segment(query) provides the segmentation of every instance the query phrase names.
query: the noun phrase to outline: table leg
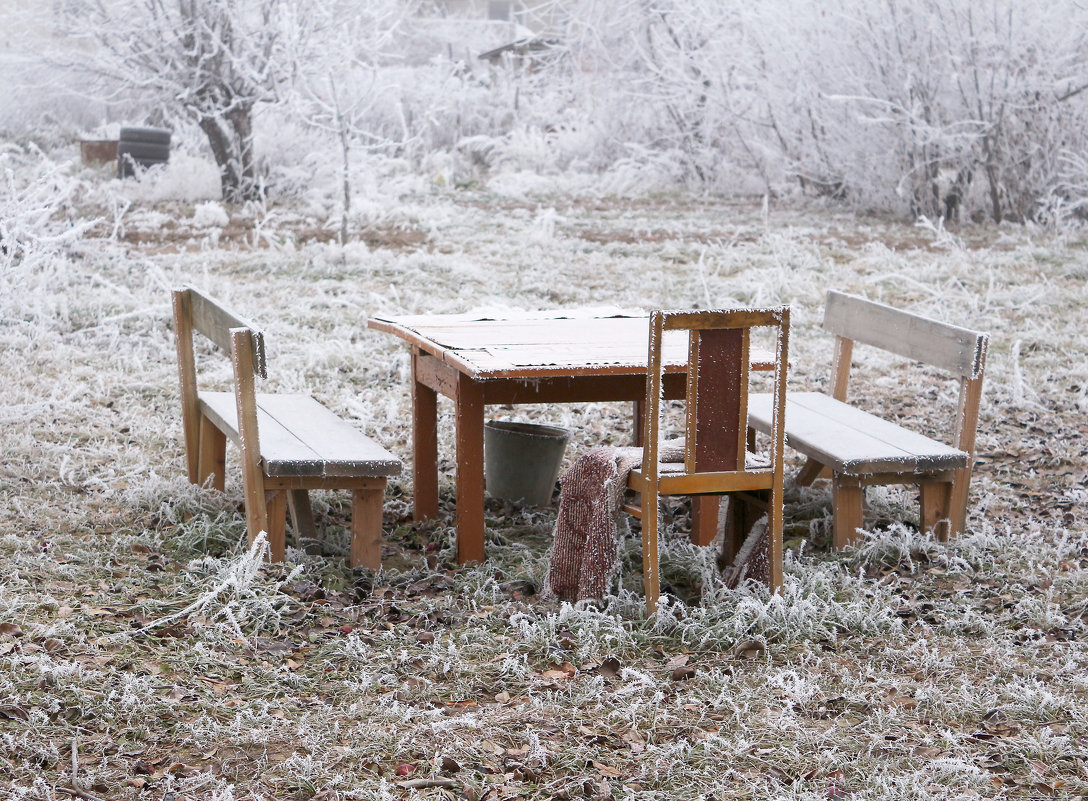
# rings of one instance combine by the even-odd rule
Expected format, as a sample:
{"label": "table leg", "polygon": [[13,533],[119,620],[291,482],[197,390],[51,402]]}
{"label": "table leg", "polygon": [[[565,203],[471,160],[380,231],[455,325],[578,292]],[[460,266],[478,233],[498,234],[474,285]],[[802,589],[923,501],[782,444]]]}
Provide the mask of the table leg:
{"label": "table leg", "polygon": [[637,400],[632,403],[633,430],[632,441],[632,446],[639,447],[643,446],[642,439],[645,422],[645,404],[642,400]]}
{"label": "table leg", "polygon": [[420,353],[414,352],[412,357],[413,379],[413,420],[412,424],[413,442],[414,520],[419,521],[437,518],[439,510],[438,495],[437,395],[435,391],[419,381],[417,369]]}
{"label": "table leg", "polygon": [[706,546],[711,544],[717,535],[720,500],[718,495],[701,495],[691,497],[692,507],[692,525],[691,538],[694,545]]}
{"label": "table leg", "polygon": [[483,442],[484,416],[483,390],[480,384],[462,374],[458,377],[456,405],[457,485],[456,491],[458,559],[460,563],[479,562],[484,560],[484,497],[485,487]]}

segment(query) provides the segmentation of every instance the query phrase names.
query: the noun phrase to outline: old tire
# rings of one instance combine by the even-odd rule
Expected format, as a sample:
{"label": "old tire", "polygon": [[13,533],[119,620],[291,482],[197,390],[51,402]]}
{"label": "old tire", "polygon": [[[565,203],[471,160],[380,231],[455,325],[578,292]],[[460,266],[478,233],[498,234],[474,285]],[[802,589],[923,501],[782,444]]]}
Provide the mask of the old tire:
{"label": "old tire", "polygon": [[138,162],[145,161],[161,162],[169,159],[169,146],[160,144],[122,141],[118,145],[117,155],[120,160],[126,156]]}
{"label": "old tire", "polygon": [[120,139],[121,143],[141,143],[163,145],[168,147],[171,141],[171,131],[164,129],[145,127],[123,127],[120,131]]}

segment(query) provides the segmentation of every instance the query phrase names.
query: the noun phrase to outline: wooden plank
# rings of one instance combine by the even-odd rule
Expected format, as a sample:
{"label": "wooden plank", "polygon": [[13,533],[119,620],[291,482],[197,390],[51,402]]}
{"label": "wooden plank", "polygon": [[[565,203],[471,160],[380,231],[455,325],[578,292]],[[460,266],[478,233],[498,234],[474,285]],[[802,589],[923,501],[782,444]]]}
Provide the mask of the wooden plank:
{"label": "wooden plank", "polygon": [[203,485],[211,476],[213,488],[223,492],[225,485],[225,463],[226,435],[218,428],[204,414],[198,414],[199,420],[199,445],[197,483]]}
{"label": "wooden plank", "polygon": [[856,530],[863,528],[864,488],[858,486],[844,485],[834,482],[832,486],[833,530],[833,546],[835,550],[840,550],[858,541],[861,537]]}
{"label": "wooden plank", "polygon": [[670,495],[692,495],[764,489],[770,489],[773,482],[773,473],[769,470],[764,471],[729,471],[687,474],[664,473],[659,477],[660,493]]}
{"label": "wooden plank", "polygon": [[192,313],[192,326],[228,354],[230,350],[230,330],[237,328],[247,328],[253,332],[254,344],[254,372],[263,378],[267,377],[264,335],[259,328],[213,299],[192,287],[187,287],[182,291],[187,292]]}
{"label": "wooden plank", "polygon": [[733,471],[744,464],[746,422],[740,419],[746,407],[748,367],[748,330],[738,328],[704,329],[692,333],[693,340],[691,346],[694,362],[688,369],[687,437],[685,458],[689,472]]}
{"label": "wooden plank", "polygon": [[267,532],[274,556],[277,546],[275,526],[270,525],[269,511],[276,513],[284,511],[275,505],[269,510],[264,486],[258,435],[257,409],[255,399],[254,384],[253,340],[248,329],[236,328],[231,330],[230,351],[234,371],[236,416],[242,465],[248,542],[252,546],[261,530]]}
{"label": "wooden plank", "polygon": [[[260,395],[258,403],[260,409],[305,446],[324,466],[323,474],[341,476],[396,476],[401,472],[402,464],[398,458],[343,419],[309,396],[293,394]],[[267,462],[277,461],[274,452],[265,442],[265,437],[262,429],[261,450]]]}
{"label": "wooden plank", "polygon": [[426,371],[422,366],[426,361],[435,362],[434,357],[422,353],[417,349],[413,349],[412,364],[412,420],[414,521],[437,519],[439,513],[438,466],[437,392],[425,383]]}
{"label": "wooden plank", "polygon": [[198,406],[200,413],[237,445],[239,441],[236,404],[233,393],[221,392],[201,391],[198,395]]}
{"label": "wooden plank", "polygon": [[717,536],[719,519],[720,499],[717,495],[700,495],[691,497],[691,532],[690,537],[693,544],[700,546],[709,546]]}
{"label": "wooden plank", "polygon": [[753,308],[738,308],[723,310],[672,311],[664,311],[665,319],[664,324],[665,330],[729,329],[759,327],[777,327],[782,316],[782,308],[757,309]]}
{"label": "wooden plank", "polygon": [[[835,471],[854,475],[877,472],[912,473],[949,469],[964,466],[968,454],[835,400],[821,393],[791,393],[786,403],[786,445],[830,467]],[[761,432],[770,433],[770,394],[760,393],[749,397],[749,424]]]}
{"label": "wooden plank", "polygon": [[[420,350],[445,362],[458,371],[478,378],[535,378],[552,376],[632,374],[644,375],[646,367],[645,341],[648,317],[554,318],[531,320],[449,321],[450,316],[436,315],[398,318],[398,323],[374,317],[367,322],[371,328],[392,333],[406,340]],[[667,372],[684,371],[686,364],[686,341],[680,332],[670,332],[666,339],[665,360]],[[755,369],[773,369],[773,354],[761,352],[752,354]]]}
{"label": "wooden plank", "polygon": [[483,394],[478,382],[461,375],[456,401],[455,422],[457,473],[456,499],[458,563],[482,562],[484,558],[484,503],[485,481],[483,440],[484,436],[484,411]]}
{"label": "wooden plank", "polygon": [[349,564],[353,568],[363,567],[376,571],[381,568],[381,549],[383,488],[369,490],[353,490],[351,538]]}
{"label": "wooden plank", "polygon": [[[315,451],[263,410],[262,406],[270,396],[262,394],[256,396],[258,437],[260,453],[263,459],[263,466],[268,475],[291,476],[323,475],[322,460]],[[231,415],[229,407],[223,404],[223,393],[200,393],[201,410],[236,443],[240,442],[236,413]]]}
{"label": "wooden plank", "polygon": [[[270,476],[391,476],[400,474],[402,467],[399,459],[309,396],[285,394],[257,394],[256,399],[260,452],[265,472]],[[201,410],[237,444],[239,440],[236,414],[232,414],[229,393],[200,393]]]}
{"label": "wooden plank", "polygon": [[[645,400],[646,378],[643,373],[628,375],[592,375],[534,378],[504,378],[482,379],[476,382],[481,386],[486,404],[600,402]],[[684,397],[686,377],[683,373],[665,375],[663,379],[665,399],[679,399]]]}
{"label": "wooden plank", "polygon": [[974,378],[981,374],[988,341],[988,335],[907,312],[860,297],[829,290],[825,309],[824,328],[837,335],[878,347],[899,355],[944,369],[958,376]]}
{"label": "wooden plank", "polygon": [[199,431],[200,421],[197,404],[197,381],[195,365],[192,320],[192,311],[189,292],[179,290],[172,293],[173,312],[175,328],[175,340],[178,363],[184,439],[186,446],[188,476],[191,483],[202,483],[199,474]]}
{"label": "wooden plank", "polygon": [[351,477],[314,475],[316,476],[266,476],[264,481],[266,489],[305,490],[372,489],[385,486],[386,478],[382,477]]}
{"label": "wooden plank", "polygon": [[921,513],[920,527],[923,532],[932,531],[939,541],[948,541],[951,525],[951,494],[953,486],[951,482],[931,482],[927,481],[920,484],[920,501]]}
{"label": "wooden plank", "polygon": [[265,501],[268,518],[267,537],[269,545],[269,555],[270,561],[278,563],[285,560],[286,538],[287,493],[283,491],[272,491],[265,494]]}

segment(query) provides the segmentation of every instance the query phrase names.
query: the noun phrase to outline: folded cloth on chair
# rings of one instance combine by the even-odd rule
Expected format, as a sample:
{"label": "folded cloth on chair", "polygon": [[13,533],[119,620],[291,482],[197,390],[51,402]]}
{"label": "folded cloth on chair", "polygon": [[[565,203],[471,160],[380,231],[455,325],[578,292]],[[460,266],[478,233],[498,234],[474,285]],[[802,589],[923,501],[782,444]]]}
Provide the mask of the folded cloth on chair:
{"label": "folded cloth on chair", "polygon": [[[625,528],[622,505],[629,472],[642,464],[643,450],[637,447],[597,447],[579,457],[560,479],[560,498],[546,587],[562,600],[579,600],[603,597],[610,583],[619,572],[618,543]],[[759,522],[747,537],[731,566],[725,571],[724,582],[733,588],[747,579],[766,582],[769,578],[767,526]],[[683,462],[684,442],[680,439],[663,442],[659,449],[659,461],[663,463]]]}
{"label": "folded cloth on chair", "polygon": [[[622,503],[629,472],[642,464],[643,450],[637,447],[597,447],[579,457],[560,479],[560,502],[554,534],[547,586],[558,597],[565,600],[578,600],[603,597],[612,578],[618,573],[617,544],[622,531],[621,522]],[[660,462],[678,462],[683,460],[683,441],[670,441],[662,444],[659,450]]]}

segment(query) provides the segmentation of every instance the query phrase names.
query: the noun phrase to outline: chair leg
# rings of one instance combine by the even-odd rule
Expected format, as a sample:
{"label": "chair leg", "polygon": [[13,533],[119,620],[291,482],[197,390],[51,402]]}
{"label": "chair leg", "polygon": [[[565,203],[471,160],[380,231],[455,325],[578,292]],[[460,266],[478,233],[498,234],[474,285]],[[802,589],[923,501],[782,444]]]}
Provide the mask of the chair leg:
{"label": "chair leg", "polygon": [[203,485],[211,475],[213,488],[221,492],[225,489],[225,464],[226,438],[225,434],[215,427],[207,417],[201,415],[199,423],[199,434],[197,484]]}
{"label": "chair leg", "polygon": [[657,491],[643,493],[641,499],[643,513],[641,522],[644,588],[647,617],[656,613],[660,594],[658,539],[659,531],[659,497]]}
{"label": "chair leg", "polygon": [[377,571],[381,566],[382,507],[386,481],[382,480],[379,487],[353,490],[352,531],[349,564],[352,568],[363,567]]}
{"label": "chair leg", "polygon": [[952,482],[942,482],[933,481],[920,483],[921,528],[923,532],[932,530],[937,539],[943,542],[948,540],[951,533],[952,524],[951,517],[951,500],[954,486]]}
{"label": "chair leg", "polygon": [[769,588],[772,593],[778,592],[782,588],[783,578],[783,531],[784,525],[783,494],[781,478],[778,479],[776,488],[772,489],[770,493],[768,513],[768,560]]}
{"label": "chair leg", "polygon": [[863,526],[863,511],[864,489],[860,484],[845,482],[838,476],[834,476],[832,488],[832,499],[834,523],[833,540],[834,550],[841,550],[858,539],[857,529]]}
{"label": "chair leg", "polygon": [[284,562],[285,557],[285,539],[286,527],[287,495],[286,491],[274,491],[266,493],[266,503],[268,522],[267,532],[270,549],[270,561],[278,563]]}
{"label": "chair leg", "polygon": [[305,541],[307,552],[321,553],[317,545],[317,537],[313,514],[308,491],[303,489],[289,491],[287,498],[289,512],[292,525],[295,531],[298,545],[302,546]]}

